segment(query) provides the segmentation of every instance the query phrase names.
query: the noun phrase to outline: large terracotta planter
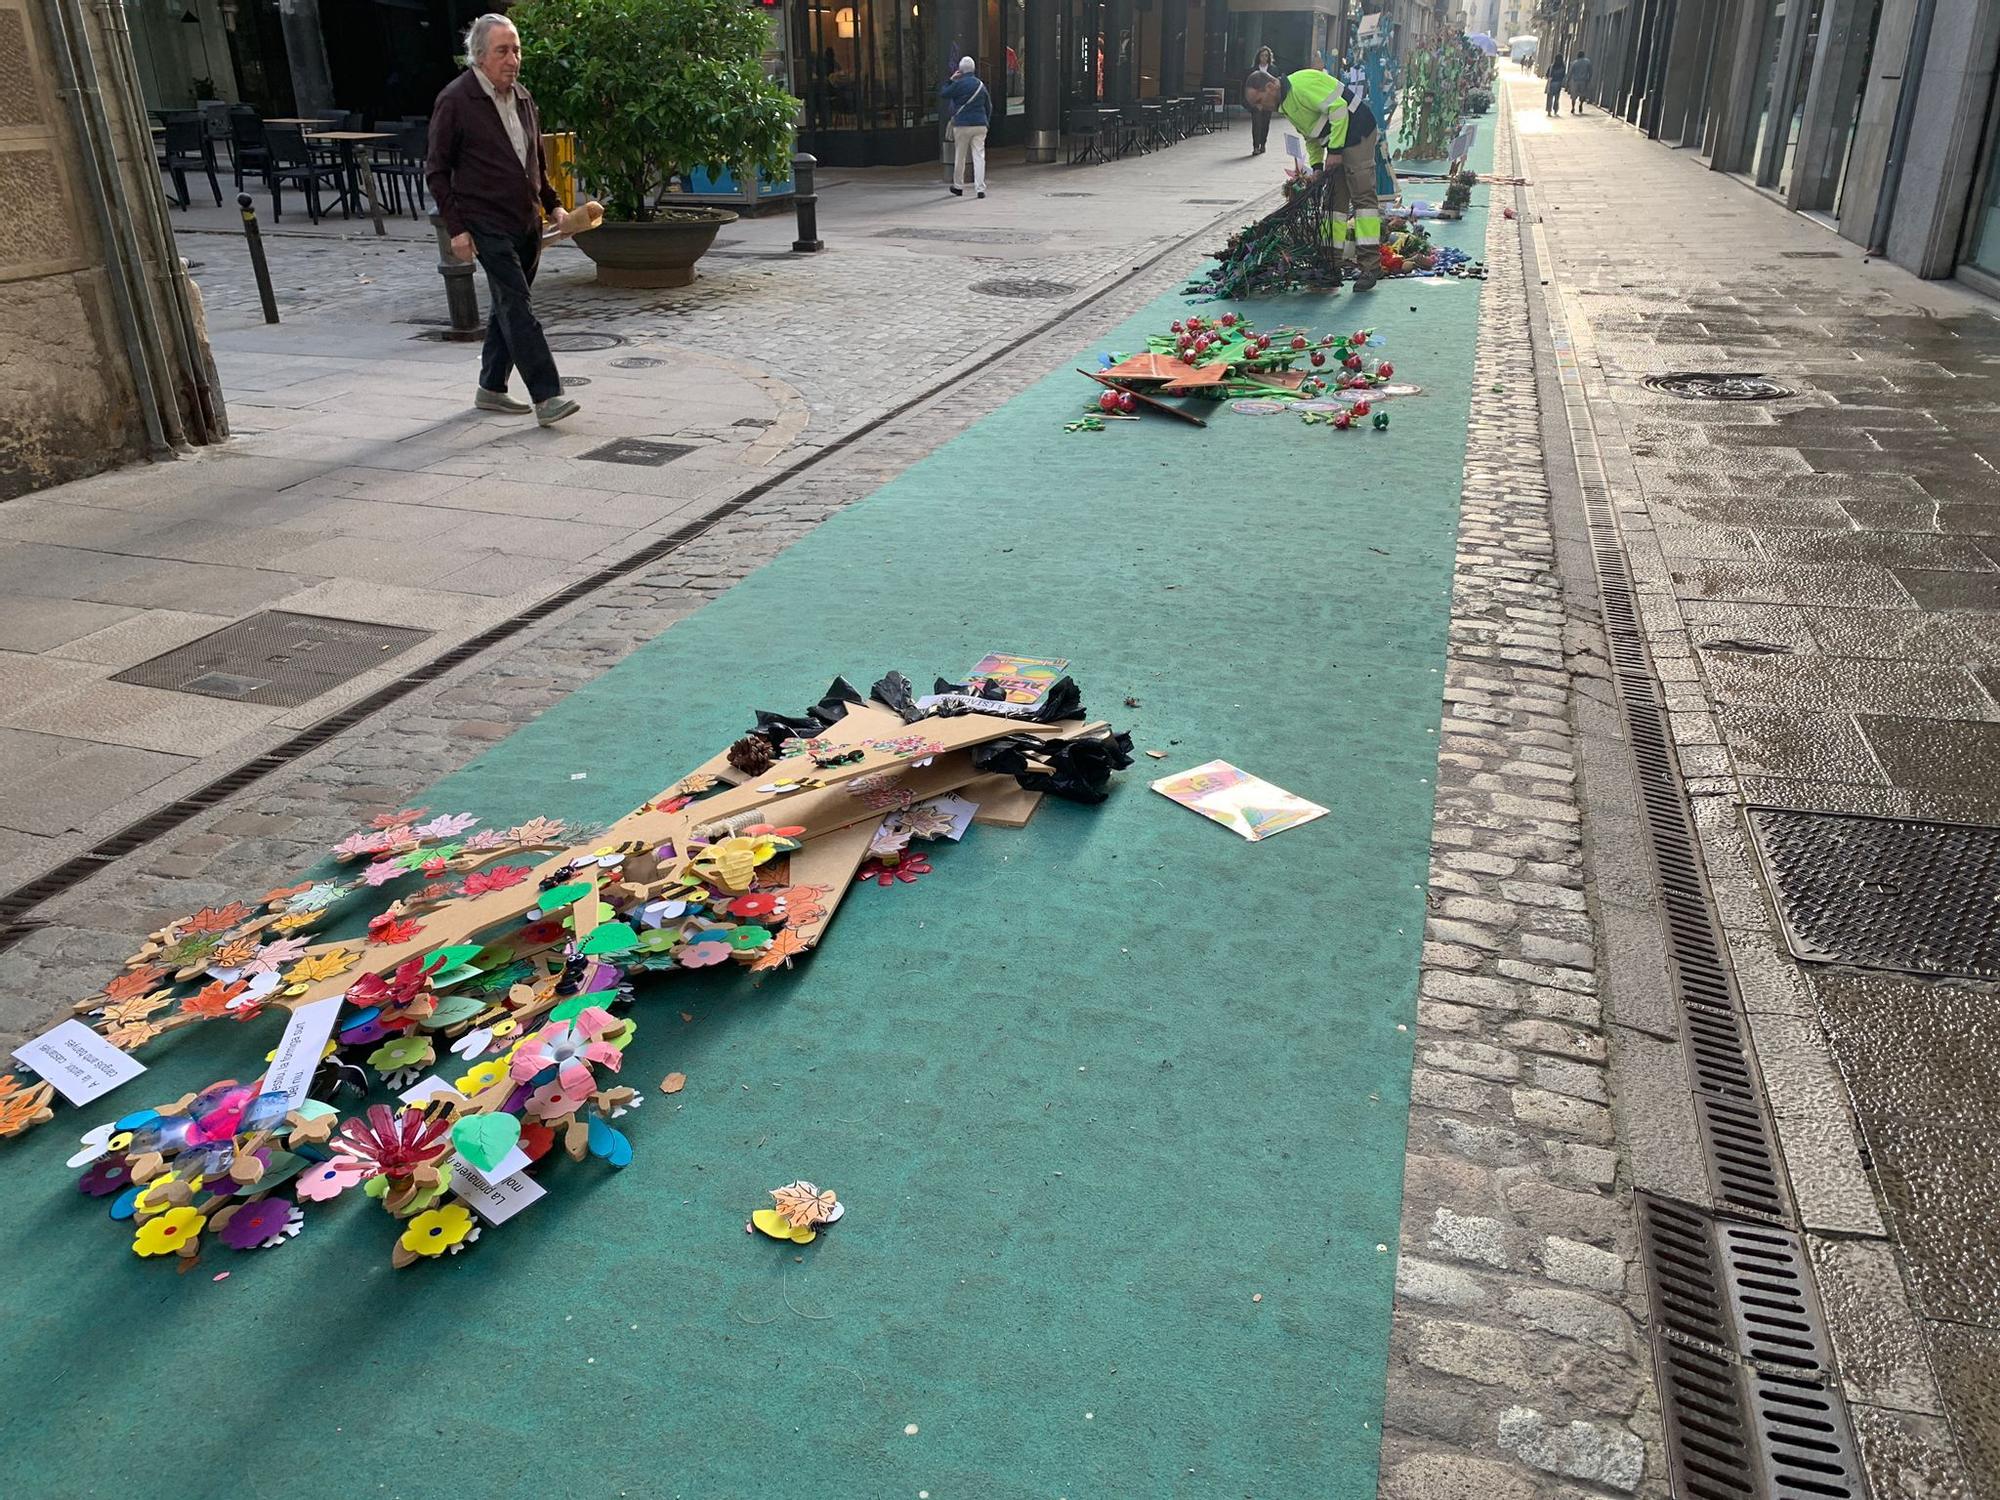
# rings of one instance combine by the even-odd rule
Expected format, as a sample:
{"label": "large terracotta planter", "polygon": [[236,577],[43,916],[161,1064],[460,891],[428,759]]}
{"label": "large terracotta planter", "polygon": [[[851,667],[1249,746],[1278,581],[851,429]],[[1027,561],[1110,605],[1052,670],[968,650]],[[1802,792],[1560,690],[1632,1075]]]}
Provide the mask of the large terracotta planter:
{"label": "large terracotta planter", "polygon": [[653,288],[686,286],[694,280],[696,261],[709,250],[719,230],[739,216],[726,209],[701,207],[665,209],[660,219],[648,222],[605,222],[596,229],[575,237],[575,243],[597,266],[596,282],[607,286]]}

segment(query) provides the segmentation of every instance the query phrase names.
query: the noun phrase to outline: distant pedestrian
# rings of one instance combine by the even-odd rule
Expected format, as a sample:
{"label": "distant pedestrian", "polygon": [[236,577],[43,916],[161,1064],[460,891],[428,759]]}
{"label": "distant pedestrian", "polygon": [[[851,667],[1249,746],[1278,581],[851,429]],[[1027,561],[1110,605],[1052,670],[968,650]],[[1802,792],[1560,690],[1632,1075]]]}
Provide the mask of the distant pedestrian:
{"label": "distant pedestrian", "polygon": [[984,82],[977,77],[975,59],[966,55],[940,89],[953,147],[953,165],[949,190],[953,196],[963,196],[962,184],[969,158],[972,166],[976,196],[985,199],[986,140],[990,118],[991,96]]}
{"label": "distant pedestrian", "polygon": [[1566,69],[1566,88],[1572,100],[1572,112],[1579,115],[1583,113],[1585,97],[1591,83],[1593,74],[1593,64],[1587,54],[1579,53],[1568,61]]}
{"label": "distant pedestrian", "polygon": [[[1249,83],[1246,82],[1245,95],[1246,105],[1250,118],[1253,156],[1265,153],[1272,116],[1272,110],[1258,108],[1249,102]],[[1250,79],[1255,80],[1260,74],[1275,77],[1277,73],[1273,49],[1267,45],[1257,51]]]}
{"label": "distant pedestrian", "polygon": [[1552,117],[1560,113],[1560,100],[1566,77],[1566,71],[1563,59],[1558,55],[1552,62],[1545,76],[1546,102],[1546,113]]}
{"label": "distant pedestrian", "polygon": [[492,306],[474,404],[480,410],[524,414],[532,408],[507,395],[510,370],[520,369],[539,425],[548,426],[578,411],[577,402],[565,397],[552,353],[531,307],[530,290],[539,260],[543,211],[560,230],[568,217],[547,178],[539,118],[531,97],[518,83],[522,50],[518,30],[506,17],[489,13],[474,19],[464,38],[470,67],[438,94],[430,121],[426,178],[449,237],[451,253],[463,263],[476,259],[487,273]]}

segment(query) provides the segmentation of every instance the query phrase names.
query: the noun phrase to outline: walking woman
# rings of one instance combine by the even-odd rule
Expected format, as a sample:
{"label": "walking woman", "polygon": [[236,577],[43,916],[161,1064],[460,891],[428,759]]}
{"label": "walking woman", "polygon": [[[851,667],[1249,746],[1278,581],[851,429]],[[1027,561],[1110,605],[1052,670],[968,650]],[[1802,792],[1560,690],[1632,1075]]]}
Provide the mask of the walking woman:
{"label": "walking woman", "polygon": [[[1264,154],[1272,117],[1271,111],[1259,109],[1249,102],[1248,90],[1246,85],[1246,107],[1250,115],[1252,139],[1252,156]],[[1257,52],[1251,75],[1254,79],[1259,73],[1276,77],[1275,56],[1272,47],[1264,46]]]}
{"label": "walking woman", "polygon": [[1546,109],[1549,116],[1557,116],[1561,111],[1561,97],[1566,77],[1566,71],[1563,59],[1558,55],[1552,62],[1545,76],[1546,100]]}

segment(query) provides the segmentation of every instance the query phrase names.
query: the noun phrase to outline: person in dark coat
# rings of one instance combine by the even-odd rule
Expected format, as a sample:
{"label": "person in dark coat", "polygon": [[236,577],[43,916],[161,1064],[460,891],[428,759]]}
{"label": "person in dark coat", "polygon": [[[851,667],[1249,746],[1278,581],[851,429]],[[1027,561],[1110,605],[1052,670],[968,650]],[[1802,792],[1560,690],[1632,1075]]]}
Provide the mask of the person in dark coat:
{"label": "person in dark coat", "polygon": [[1554,116],[1560,113],[1560,100],[1566,77],[1566,68],[1563,60],[1559,55],[1552,62],[1545,76],[1546,102],[1546,111],[1549,116]]}
{"label": "person in dark coat", "polygon": [[[1252,147],[1251,155],[1265,154],[1272,115],[1270,110],[1261,110],[1249,102],[1249,87],[1246,82],[1245,100],[1251,123]],[[1264,45],[1257,53],[1250,78],[1254,79],[1261,75],[1277,76],[1273,48]]]}
{"label": "person in dark coat", "polygon": [[530,303],[530,288],[539,262],[543,214],[560,230],[568,217],[547,178],[539,118],[531,96],[518,84],[521,58],[519,32],[505,16],[489,13],[475,19],[465,37],[470,67],[437,95],[430,121],[426,179],[450,239],[451,254],[463,263],[476,259],[488,275],[492,307],[474,405],[481,410],[525,415],[531,408],[506,394],[511,370],[520,369],[539,425],[548,426],[578,411],[577,403],[563,395],[555,361]]}
{"label": "person in dark coat", "polygon": [[1581,115],[1584,111],[1584,100],[1593,78],[1594,66],[1587,54],[1579,54],[1568,60],[1565,72],[1565,85],[1572,103],[1572,112]]}

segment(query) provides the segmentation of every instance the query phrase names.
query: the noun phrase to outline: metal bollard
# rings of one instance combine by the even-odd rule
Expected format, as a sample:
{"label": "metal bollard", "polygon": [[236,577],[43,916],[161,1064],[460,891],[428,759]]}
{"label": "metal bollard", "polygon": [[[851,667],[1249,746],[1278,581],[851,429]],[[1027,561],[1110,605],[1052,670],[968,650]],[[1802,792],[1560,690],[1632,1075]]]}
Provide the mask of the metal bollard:
{"label": "metal bollard", "polygon": [[266,324],[278,324],[280,320],[259,227],[251,196],[242,192],[237,199],[241,213],[264,318]]}
{"label": "metal bollard", "polygon": [[817,163],[813,154],[795,153],[792,159],[794,186],[794,198],[797,217],[797,237],[791,249],[798,253],[820,252],[824,247],[817,234],[816,211],[817,196],[814,187],[814,175]]}
{"label": "metal bollard", "polygon": [[438,271],[445,283],[451,325],[444,336],[447,340],[464,342],[483,337],[476,290],[473,278],[476,262],[460,262],[453,256],[450,246],[451,237],[440,215],[434,212],[429,217],[436,236],[439,255]]}

